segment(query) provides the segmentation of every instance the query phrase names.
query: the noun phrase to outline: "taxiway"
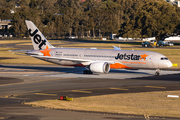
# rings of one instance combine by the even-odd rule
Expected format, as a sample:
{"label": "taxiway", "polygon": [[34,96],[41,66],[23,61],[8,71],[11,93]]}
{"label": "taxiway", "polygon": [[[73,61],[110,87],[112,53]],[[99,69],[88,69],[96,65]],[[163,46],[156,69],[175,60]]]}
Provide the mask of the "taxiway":
{"label": "taxiway", "polygon": [[[0,66],[0,119],[15,120],[19,120],[23,119],[30,120],[40,120],[55,119],[70,120],[74,119],[81,120],[115,120],[119,119],[124,120],[145,120],[144,116],[129,115],[119,114],[105,113],[101,113],[77,111],[55,110],[48,109],[23,105],[21,103],[24,101],[33,101],[51,99],[59,99],[59,96],[67,96],[75,98],[79,97],[94,96],[112,94],[131,93],[142,92],[159,91],[163,91],[180,90],[180,71],[176,70],[165,70],[161,72],[161,76],[154,76],[155,70],[111,70],[109,74],[101,74],[85,75],[81,73],[84,68],[63,67],[55,65],[26,65],[8,64],[4,64]],[[151,120],[160,120],[158,119],[173,120],[177,118],[165,118],[161,117],[157,118],[153,117],[150,117]]]}

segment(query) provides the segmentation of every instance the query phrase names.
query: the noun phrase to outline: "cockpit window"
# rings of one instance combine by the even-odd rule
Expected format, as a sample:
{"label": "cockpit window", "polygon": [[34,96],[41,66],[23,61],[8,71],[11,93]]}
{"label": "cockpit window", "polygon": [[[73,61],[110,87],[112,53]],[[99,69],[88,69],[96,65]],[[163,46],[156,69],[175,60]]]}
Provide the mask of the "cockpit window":
{"label": "cockpit window", "polygon": [[168,60],[168,58],[164,57],[162,57],[161,60]]}

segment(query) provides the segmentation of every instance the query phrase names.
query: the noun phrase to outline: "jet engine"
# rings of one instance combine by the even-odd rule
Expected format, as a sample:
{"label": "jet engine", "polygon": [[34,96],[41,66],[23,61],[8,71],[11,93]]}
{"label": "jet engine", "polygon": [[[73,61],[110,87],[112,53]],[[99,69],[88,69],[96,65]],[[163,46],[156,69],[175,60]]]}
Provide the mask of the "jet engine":
{"label": "jet engine", "polygon": [[94,62],[96,63],[91,63],[89,67],[90,71],[94,73],[108,73],[110,70],[110,65],[106,62]]}

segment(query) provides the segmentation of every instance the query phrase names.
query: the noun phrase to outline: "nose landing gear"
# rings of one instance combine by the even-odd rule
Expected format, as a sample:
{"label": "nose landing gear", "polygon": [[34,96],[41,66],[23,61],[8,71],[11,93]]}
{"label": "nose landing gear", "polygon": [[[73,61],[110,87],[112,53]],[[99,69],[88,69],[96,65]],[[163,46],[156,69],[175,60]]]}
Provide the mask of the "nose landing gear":
{"label": "nose landing gear", "polygon": [[163,71],[160,69],[156,69],[156,71],[155,75],[158,76],[160,75],[160,71]]}

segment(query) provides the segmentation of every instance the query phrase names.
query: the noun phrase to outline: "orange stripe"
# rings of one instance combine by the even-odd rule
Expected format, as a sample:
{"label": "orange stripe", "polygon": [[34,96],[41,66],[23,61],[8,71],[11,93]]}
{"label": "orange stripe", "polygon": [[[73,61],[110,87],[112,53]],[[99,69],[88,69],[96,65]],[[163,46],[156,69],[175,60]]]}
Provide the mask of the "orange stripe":
{"label": "orange stripe", "polygon": [[118,63],[114,63],[116,64],[110,64],[110,68],[113,69],[133,69],[125,65]]}

